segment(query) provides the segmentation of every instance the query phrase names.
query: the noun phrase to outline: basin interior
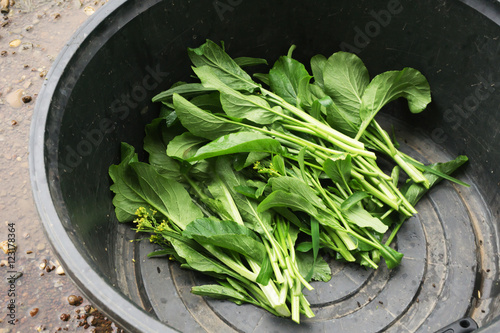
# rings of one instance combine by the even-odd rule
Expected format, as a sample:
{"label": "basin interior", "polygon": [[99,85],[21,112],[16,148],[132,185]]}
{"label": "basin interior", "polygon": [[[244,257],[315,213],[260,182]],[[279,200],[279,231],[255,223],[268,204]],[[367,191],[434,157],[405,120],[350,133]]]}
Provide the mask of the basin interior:
{"label": "basin interior", "polygon": [[[498,278],[498,236],[500,153],[499,139],[500,89],[500,27],[492,21],[462,2],[428,1],[411,2],[401,1],[318,1],[313,4],[302,1],[211,1],[160,1],[124,2],[97,25],[91,34],[75,41],[81,43],[61,75],[51,101],[45,129],[45,173],[60,222],[83,258],[105,282],[153,318],[181,331],[301,331],[348,331],[428,332],[469,315],[484,327],[500,314]],[[401,266],[391,271],[384,268],[372,271],[332,261],[333,279],[328,283],[314,283],[315,290],[307,293],[317,317],[298,326],[288,320],[274,317],[256,308],[202,298],[188,293],[191,286],[206,282],[202,276],[180,269],[177,264],[164,259],[145,259],[154,246],[146,242],[128,242],[137,237],[127,224],[119,224],[114,215],[108,167],[120,159],[120,141],[135,145],[142,159],[147,157],[141,149],[145,126],[158,115],[160,105],[151,103],[152,97],[175,82],[192,80],[186,48],[199,46],[207,39],[224,42],[227,51],[232,57],[247,56],[266,58],[271,64],[293,44],[298,45],[293,57],[306,63],[315,54],[329,55],[340,50],[353,51],[363,59],[372,77],[384,71],[412,67],[421,71],[430,83],[434,102],[420,115],[411,115],[403,101],[396,101],[384,110],[380,120],[385,126],[394,125],[403,150],[424,162],[442,162],[464,153],[471,160],[457,175],[472,186],[467,188],[444,182],[431,191],[417,207],[419,214],[408,221],[402,229],[395,244],[405,255]],[[73,279],[84,284],[83,272],[73,272]],[[119,304],[104,304],[111,309]]]}

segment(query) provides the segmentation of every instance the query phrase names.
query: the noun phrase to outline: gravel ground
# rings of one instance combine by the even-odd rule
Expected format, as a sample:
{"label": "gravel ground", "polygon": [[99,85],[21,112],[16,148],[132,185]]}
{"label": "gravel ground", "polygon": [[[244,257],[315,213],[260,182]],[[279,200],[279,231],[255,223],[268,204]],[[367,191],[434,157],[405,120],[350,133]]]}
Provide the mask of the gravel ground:
{"label": "gravel ground", "polygon": [[64,273],[64,268],[60,266],[43,231],[31,194],[28,164],[28,149],[30,122],[37,96],[47,72],[61,49],[80,25],[107,1],[71,0],[1,0],[0,31],[0,243],[9,253],[8,242],[15,243],[16,249],[10,246],[10,254],[0,250],[0,275],[2,279],[0,285],[0,333],[13,332],[40,332],[77,331],[116,332],[120,330],[86,300],[81,298],[78,289]]}

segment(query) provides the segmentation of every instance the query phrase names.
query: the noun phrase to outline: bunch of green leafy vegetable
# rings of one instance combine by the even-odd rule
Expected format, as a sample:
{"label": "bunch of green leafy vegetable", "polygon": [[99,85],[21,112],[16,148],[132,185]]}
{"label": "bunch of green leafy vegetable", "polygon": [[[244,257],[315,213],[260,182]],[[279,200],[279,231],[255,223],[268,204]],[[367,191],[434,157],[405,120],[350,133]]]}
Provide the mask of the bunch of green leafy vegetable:
{"label": "bunch of green leafy vegetable", "polygon": [[[328,58],[318,55],[311,59],[312,77],[303,64],[292,58],[293,46],[286,56],[280,57],[268,74],[254,74],[263,84],[255,82],[242,67],[267,64],[266,60],[253,58],[231,58],[224,49],[211,41],[188,51],[198,83],[179,82],[152,100],[164,103],[161,115],[146,127],[145,149],[149,154],[149,163],[139,162],[133,147],[123,143],[121,164],[110,166],[116,214],[120,222],[136,221],[138,231],[152,233],[151,240],[164,248],[151,256],[170,255],[185,267],[211,275],[220,284],[194,287],[193,293],[257,305],[279,316],[290,316],[299,323],[301,312],[309,317],[314,316],[302,292],[303,286],[311,290],[310,279],[328,281],[331,275],[328,265],[319,254],[328,253],[340,260],[377,268],[382,257],[389,268],[397,266],[404,255],[389,247],[404,220],[416,213],[414,206],[428,189],[443,178],[464,184],[448,175],[468,160],[463,155],[449,162],[426,166],[399,151],[397,145],[373,118],[383,106],[400,97],[406,98],[411,112],[422,112],[431,100],[429,85],[421,73],[410,68],[382,73],[370,81],[366,67],[356,55],[340,51]],[[386,155],[396,163],[390,174],[384,173],[377,164],[375,151]],[[406,184],[399,181],[401,169],[408,177]]]}

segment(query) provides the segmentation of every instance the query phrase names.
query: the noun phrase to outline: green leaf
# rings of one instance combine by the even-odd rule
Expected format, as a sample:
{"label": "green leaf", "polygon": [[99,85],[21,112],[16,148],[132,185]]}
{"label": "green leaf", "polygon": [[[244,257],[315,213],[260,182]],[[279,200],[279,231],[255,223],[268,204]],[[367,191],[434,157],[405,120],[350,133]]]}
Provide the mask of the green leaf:
{"label": "green leaf", "polygon": [[140,162],[130,163],[137,175],[138,181],[140,187],[139,191],[144,201],[148,202],[148,204],[162,214],[167,217],[181,229],[185,229],[188,224],[194,220],[203,216],[202,211],[193,202],[187,191],[181,184],[174,180],[163,177],[153,167],[148,164]]}
{"label": "green leaf", "polygon": [[400,148],[400,145],[398,141],[397,141],[394,125],[391,125],[392,135],[392,141],[395,148],[398,149]]}
{"label": "green leaf", "polygon": [[260,65],[266,65],[268,64],[267,60],[262,58],[244,57],[237,57],[239,58],[234,58],[234,61],[238,66],[243,67],[253,66]]}
{"label": "green leaf", "polygon": [[200,146],[208,140],[198,137],[194,135],[189,132],[184,133],[175,137],[168,143],[167,150],[167,155],[181,160],[186,160],[194,155]]}
{"label": "green leaf", "polygon": [[253,76],[268,86],[270,85],[270,83],[269,74],[259,73],[254,73]]}
{"label": "green leaf", "polygon": [[303,199],[316,207],[323,209],[327,209],[323,202],[320,198],[310,186],[301,180],[297,178],[286,176],[281,177],[271,178],[269,181],[273,191],[283,191],[288,193],[292,193],[303,198]]}
{"label": "green leaf", "polygon": [[179,134],[180,130],[184,130],[183,126],[177,126],[172,129],[168,129],[168,125],[165,119],[158,118],[153,120],[150,124],[146,125],[145,129],[146,135],[144,141],[144,150],[148,152],[149,156],[149,163],[155,167],[158,172],[168,178],[175,179],[179,179],[181,176],[180,167],[178,161],[168,156],[166,152],[168,143],[175,135]]}
{"label": "green leaf", "polygon": [[[228,277],[226,280],[229,284],[229,286],[233,288],[237,291],[245,295],[248,295],[248,293],[245,289],[241,284],[242,283],[238,281]],[[218,282],[221,283],[221,281]]]}
{"label": "green leaf", "polygon": [[255,195],[257,199],[258,198],[262,196],[268,185],[267,183],[257,181],[249,180],[247,182],[248,184],[256,187]]}
{"label": "green leaf", "polygon": [[271,212],[258,212],[257,208],[258,202],[242,195],[235,191],[235,187],[240,186],[247,186],[247,179],[240,173],[235,172],[232,167],[232,160],[228,157],[219,157],[216,162],[215,169],[218,177],[222,180],[229,191],[233,199],[246,226],[259,233],[264,233],[264,228],[271,232],[272,228],[272,216]]}
{"label": "green leaf", "polygon": [[393,184],[396,187],[398,187],[400,173],[400,169],[399,165],[395,165],[397,166],[394,166],[391,172],[391,176]]}
{"label": "green leaf", "polygon": [[324,80],[323,76],[324,68],[326,65],[327,61],[326,57],[320,54],[313,56],[310,61],[312,71],[315,83],[321,88],[323,89],[324,87]]}
{"label": "green leaf", "polygon": [[303,78],[299,83],[297,95],[297,104],[307,112],[312,115],[311,110],[313,102],[318,98],[313,92],[313,86],[310,82],[310,76]]}
{"label": "green leaf", "polygon": [[374,249],[375,247],[360,240],[358,240],[358,250],[362,252],[370,251]]}
{"label": "green leaf", "polygon": [[136,175],[130,166],[131,163],[137,162],[137,155],[133,146],[123,143],[121,145],[121,155],[122,159],[120,164],[116,165],[111,165],[109,168],[109,174],[113,182],[110,188],[115,194],[112,202],[115,208],[115,213],[119,222],[128,222],[133,221],[136,217],[135,213],[140,206],[147,207],[148,203],[128,184],[137,182]]}
{"label": "green leaf", "polygon": [[324,171],[331,180],[342,185],[343,186],[347,187],[350,179],[352,163],[351,162],[351,155],[347,154],[339,155],[325,160],[323,167]]}
{"label": "green leaf", "polygon": [[422,171],[432,174],[439,177],[450,181],[466,187],[470,187],[470,185],[466,183],[448,175],[440,171],[436,168],[429,167],[425,165],[414,160],[408,158],[404,158],[405,161],[413,165]]}
{"label": "green leaf", "polygon": [[256,162],[261,160],[265,158],[269,155],[269,153],[263,152],[251,152],[249,153],[244,153],[236,154],[235,156],[234,163],[234,167],[236,171],[240,171],[245,168],[249,166],[254,164]]}
{"label": "green leaf", "polygon": [[297,210],[305,212],[313,216],[317,214],[317,210],[310,202],[305,199],[300,195],[293,193],[286,192],[282,190],[277,190],[268,195],[258,206],[258,211],[262,212],[275,207],[283,207],[288,208],[293,210]]}
{"label": "green leaf", "polygon": [[[418,183],[411,182],[406,184],[401,188],[401,192],[405,197],[412,205],[416,205],[416,204],[428,190],[422,185]],[[427,167],[444,174],[450,175],[461,166],[467,162],[468,158],[464,155],[460,155],[455,159],[448,162],[442,163],[438,163],[432,164]],[[428,171],[424,171],[424,176],[429,180],[430,188],[436,184],[444,178]]]}
{"label": "green leaf", "polygon": [[[245,90],[250,92],[257,88],[258,86],[244,70],[220,47],[212,41],[208,40],[204,44],[197,48],[194,49],[188,48],[188,54],[192,62],[196,67],[209,66],[220,81],[236,90]],[[206,88],[210,88],[204,84],[203,84]]]}
{"label": "green leaf", "polygon": [[[207,161],[206,160],[202,160],[195,163],[194,164],[187,167],[187,171],[189,175],[193,177],[193,179],[202,180],[208,180],[212,179],[213,174],[212,173],[212,168],[211,164]],[[190,163],[186,162],[185,165],[189,164]],[[186,171],[184,171],[184,174],[186,174]]]}
{"label": "green leaf", "polygon": [[356,138],[359,139],[366,128],[381,108],[388,103],[398,98],[403,97],[407,99],[409,108],[412,113],[418,113],[424,110],[431,101],[430,87],[425,77],[417,70],[410,68],[405,68],[400,71],[390,71],[377,75],[366,88],[362,96],[362,101],[359,113],[362,123],[357,134]]}
{"label": "green leaf", "polygon": [[188,224],[182,235],[188,238],[193,239],[197,242],[203,245],[207,244],[231,250],[253,259],[258,262],[262,262],[267,254],[265,247],[257,235],[253,231],[246,227],[235,222],[229,221],[219,221],[207,218],[199,218]]}
{"label": "green leaf", "polygon": [[387,267],[390,269],[397,267],[400,263],[404,255],[384,244],[381,244],[383,248],[379,249],[380,253],[385,260],[386,262]]}
{"label": "green leaf", "polygon": [[[159,117],[165,120],[167,127],[168,128],[173,128],[171,127],[176,126],[180,123],[174,109],[173,110],[173,105],[172,103],[172,108],[165,105],[162,105],[160,112]],[[181,124],[177,127],[182,130],[182,128]]]}
{"label": "green leaf", "polygon": [[231,133],[240,130],[241,126],[236,124],[230,123],[226,120],[211,113],[203,110],[188,101],[180,95],[174,94],[173,101],[176,113],[183,126],[190,131],[193,135],[213,140],[225,134]]}
{"label": "green leaf", "polygon": [[302,228],[304,227],[302,222],[301,221],[297,216],[297,215],[287,208],[285,207],[274,207],[274,210],[298,228]]}
{"label": "green leaf", "polygon": [[220,93],[217,91],[209,94],[205,94],[195,97],[190,100],[191,103],[195,105],[199,108],[203,110],[209,111],[212,113],[222,113],[224,112],[220,101]]}
{"label": "green leaf", "polygon": [[202,272],[211,272],[224,275],[230,276],[241,279],[241,277],[221,263],[209,257],[194,249],[187,243],[176,239],[170,238],[169,240],[174,248],[177,254],[186,261],[187,265],[192,269]]}
{"label": "green leaf", "polygon": [[234,90],[224,89],[220,94],[221,103],[225,113],[231,117],[246,119],[261,125],[271,124],[280,117],[275,113],[283,113],[280,107],[271,108],[267,101],[260,97],[255,95],[245,95]]}
{"label": "green leaf", "polygon": [[311,109],[311,113],[310,111],[311,116],[312,116],[317,119],[321,119],[322,107],[321,102],[320,104],[319,100],[315,100],[312,104]]}
{"label": "green leaf", "polygon": [[154,251],[148,254],[147,256],[148,258],[161,257],[175,255],[177,254],[173,248],[168,248],[166,249],[165,249]]}
{"label": "green leaf", "polygon": [[303,181],[306,181],[307,179],[305,168],[305,155],[307,151],[307,149],[308,148],[304,147],[299,151],[298,157],[297,155],[299,167],[301,176]]}
{"label": "green leaf", "polygon": [[298,244],[295,250],[299,252],[307,252],[311,251],[313,247],[312,242],[303,242],[299,244]]}
{"label": "green leaf", "polygon": [[349,112],[344,109],[339,107],[332,101],[332,102],[326,105],[325,106],[327,116],[326,118],[329,125],[333,128],[349,136],[354,137],[358,130],[361,123],[361,119],[359,118],[359,114]]}
{"label": "green leaf", "polygon": [[342,210],[347,210],[358,203],[363,199],[371,197],[371,195],[366,192],[358,191],[349,196],[347,199],[342,202],[341,207]]}
{"label": "green leaf", "polygon": [[270,85],[272,91],[283,98],[287,102],[293,105],[297,105],[297,99],[299,92],[299,86],[302,79],[310,80],[311,77],[303,64],[296,60],[295,60],[289,55],[287,56],[283,56],[278,59],[269,73]]}
{"label": "green leaf", "polygon": [[345,52],[337,52],[328,58],[323,70],[324,88],[325,92],[330,96],[335,104],[344,111],[351,115],[352,118],[357,118],[360,106],[362,102],[362,96],[369,82],[369,76],[368,71],[360,58],[354,54]]}
{"label": "green leaf", "polygon": [[237,304],[240,304],[244,302],[249,302],[246,296],[240,293],[234,289],[226,286],[216,285],[204,285],[200,286],[196,286],[192,287],[191,292],[196,295],[202,296],[206,296],[211,297],[217,299],[228,300],[233,302]]}
{"label": "green leaf", "polygon": [[313,252],[313,258],[315,262],[316,262],[319,251],[320,237],[319,223],[315,218],[311,218],[311,233]]}
{"label": "green leaf", "polygon": [[202,84],[198,83],[186,83],[184,84],[178,85],[174,87],[160,93],[153,97],[152,101],[155,102],[171,101],[174,94],[179,94],[184,96],[185,98],[190,97],[197,96],[197,95],[213,91],[213,89],[209,89],[205,88]]}
{"label": "green leaf", "polygon": [[255,192],[256,194],[256,189],[252,187],[248,186],[240,186],[242,185],[234,187],[234,188],[236,192],[252,199],[256,199],[257,198]]}
{"label": "green leaf", "polygon": [[267,254],[266,255],[261,265],[261,268],[258,275],[256,279],[256,282],[266,286],[269,282],[274,273],[272,265],[270,260]]}
{"label": "green leaf", "polygon": [[298,252],[297,251],[296,255],[296,260],[299,271],[302,276],[306,277],[308,273],[312,271],[310,280],[321,281],[326,282],[330,281],[331,277],[331,270],[327,262],[321,257],[318,257],[315,261],[311,252],[306,253]]}
{"label": "green leaf", "polygon": [[255,152],[280,153],[282,150],[281,144],[276,140],[257,132],[238,132],[225,135],[215,140],[200,148],[195,155],[188,159],[188,161],[195,161],[209,158],[217,156],[225,155],[243,152]]}
{"label": "green leaf", "polygon": [[270,124],[280,117],[279,115],[282,113],[282,109],[278,106],[271,108],[267,102],[260,97],[255,95],[250,95],[239,92],[221,81],[216,72],[211,68],[207,66],[198,67],[193,69],[204,85],[211,88],[216,89],[221,93],[221,103],[226,114],[232,118],[247,119],[260,124]]}
{"label": "green leaf", "polygon": [[274,155],[272,158],[272,163],[273,169],[277,171],[280,175],[286,175],[285,162],[282,156],[280,155]]}
{"label": "green leaf", "polygon": [[348,221],[360,227],[364,228],[368,227],[379,233],[384,233],[388,230],[388,226],[381,221],[377,218],[372,216],[372,215],[359,205],[356,205],[351,207],[347,210],[343,212],[348,220]]}
{"label": "green leaf", "polygon": [[[211,168],[210,175],[212,179],[208,180],[206,187],[214,199],[210,202],[213,206],[209,206],[212,210],[212,211],[217,213],[222,219],[228,219],[243,224],[242,218],[239,212],[231,195],[231,191],[226,185],[218,176],[213,174],[213,168]],[[206,204],[208,203],[204,201]]]}

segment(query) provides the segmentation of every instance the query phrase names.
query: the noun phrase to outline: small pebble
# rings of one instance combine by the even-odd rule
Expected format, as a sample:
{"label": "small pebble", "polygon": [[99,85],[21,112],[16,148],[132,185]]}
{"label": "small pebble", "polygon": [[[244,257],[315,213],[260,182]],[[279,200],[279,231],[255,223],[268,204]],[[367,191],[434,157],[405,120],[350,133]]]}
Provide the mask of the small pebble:
{"label": "small pebble", "polygon": [[65,275],[65,271],[64,270],[62,267],[63,266],[58,266],[56,270],[56,274],[61,275]]}
{"label": "small pebble", "polygon": [[0,11],[5,14],[9,12],[9,7],[10,3],[9,0],[1,0],[0,3],[0,7],[1,7]]}
{"label": "small pebble", "polygon": [[36,316],[39,311],[39,308],[35,308],[33,309],[29,312],[31,317],[32,317]]}
{"label": "small pebble", "polygon": [[8,54],[8,52],[4,50],[0,52],[0,55],[3,56],[7,56]]}
{"label": "small pebble", "polygon": [[33,44],[28,42],[24,43],[23,42],[21,50],[26,51],[24,50],[29,50],[33,48]]}
{"label": "small pebble", "polygon": [[24,103],[28,103],[32,101],[32,97],[30,96],[24,96],[23,98],[22,96],[22,100]]}
{"label": "small pebble", "polygon": [[17,48],[20,44],[21,46],[21,41],[20,39],[16,39],[14,40],[9,43],[9,47],[13,48]]}
{"label": "small pebble", "polygon": [[32,254],[33,252],[34,251],[30,251],[30,250],[25,253],[27,254]]}
{"label": "small pebble", "polygon": [[8,241],[4,241],[0,243],[0,247],[3,251],[6,254],[10,253],[15,252],[17,248],[16,244],[10,243],[10,245]]}
{"label": "small pebble", "polygon": [[44,258],[44,262],[40,263],[39,267],[42,271],[43,270],[46,268],[47,264],[46,260]]}
{"label": "small pebble", "polygon": [[86,305],[84,308],[85,312],[87,313],[91,313],[92,309],[93,308],[89,305]]}
{"label": "small pebble", "polygon": [[0,263],[0,267],[8,266],[8,261],[6,260],[1,260]]}
{"label": "small pebble", "polygon": [[12,107],[16,108],[18,108],[22,107],[22,99],[23,89],[18,89],[8,94],[5,99],[9,105],[10,104]]}
{"label": "small pebble", "polygon": [[95,10],[93,7],[89,6],[85,7],[84,10],[85,14],[89,16],[93,14],[94,14]]}
{"label": "small pebble", "polygon": [[18,125],[18,122],[16,120],[12,120],[11,122],[12,126],[14,126]]}
{"label": "small pebble", "polygon": [[81,296],[71,295],[68,298],[68,302],[70,305],[77,306],[81,305],[82,301],[83,303],[83,298]]}
{"label": "small pebble", "polygon": [[97,323],[97,318],[96,318],[93,316],[89,316],[87,321],[92,325],[95,326]]}
{"label": "small pebble", "polygon": [[68,314],[64,314],[64,313],[60,315],[60,319],[63,321],[68,321],[70,319],[70,315]]}

